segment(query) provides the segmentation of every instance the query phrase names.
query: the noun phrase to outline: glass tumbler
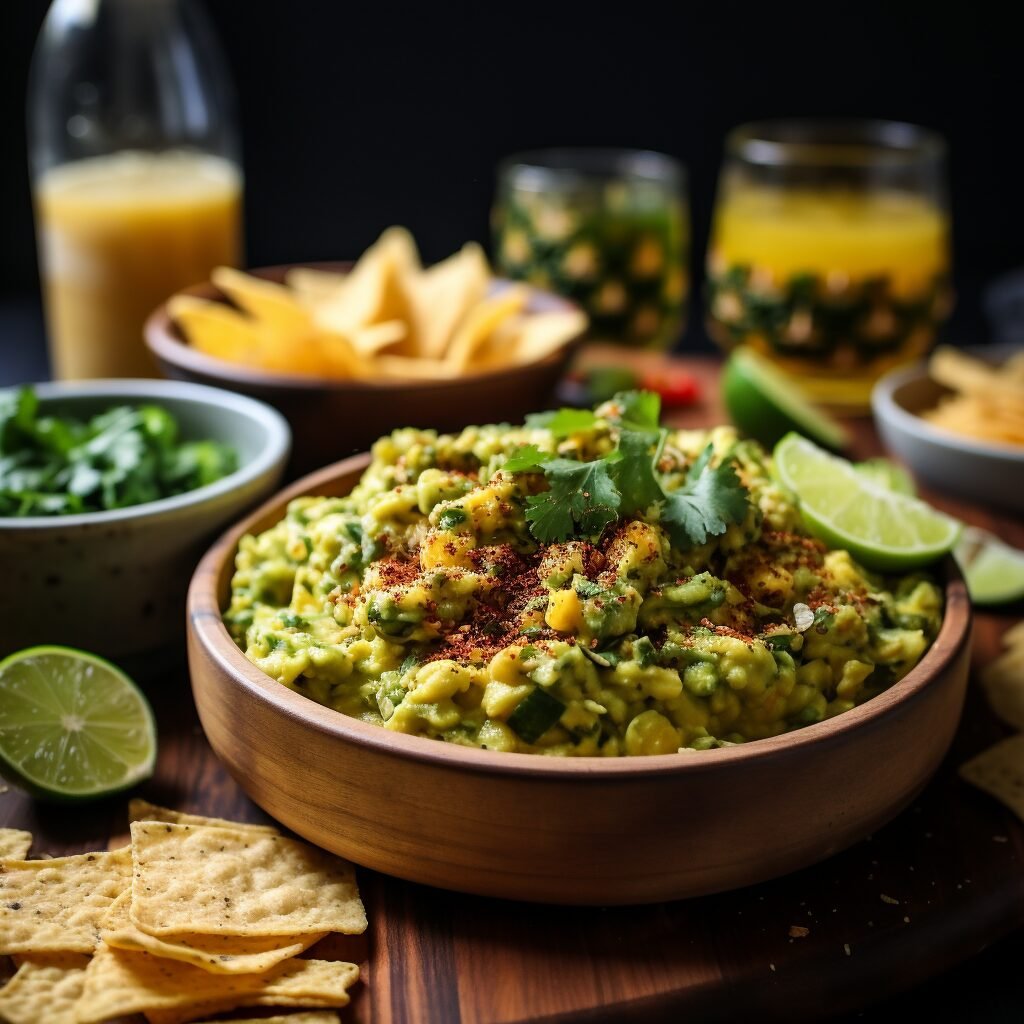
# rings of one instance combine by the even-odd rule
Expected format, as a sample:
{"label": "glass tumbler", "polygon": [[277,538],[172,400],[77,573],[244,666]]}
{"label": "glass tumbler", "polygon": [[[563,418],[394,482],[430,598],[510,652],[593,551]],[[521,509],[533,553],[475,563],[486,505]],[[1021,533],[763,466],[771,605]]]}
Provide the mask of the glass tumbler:
{"label": "glass tumbler", "polygon": [[812,397],[836,408],[866,409],[873,382],[890,367],[914,360],[928,350],[951,307],[949,218],[945,182],[945,145],[935,133],[914,125],[883,121],[779,120],[740,126],[729,135],[719,183],[707,263],[707,308],[709,332],[726,349],[741,343],[752,346],[795,377]]}
{"label": "glass tumbler", "polygon": [[551,149],[518,154],[507,159],[499,167],[496,200],[492,217],[495,263],[501,274],[556,292],[578,303],[590,317],[589,338],[640,348],[666,349],[679,338],[685,323],[688,294],[689,221],[684,167],[676,160],[655,152],[613,149]]}

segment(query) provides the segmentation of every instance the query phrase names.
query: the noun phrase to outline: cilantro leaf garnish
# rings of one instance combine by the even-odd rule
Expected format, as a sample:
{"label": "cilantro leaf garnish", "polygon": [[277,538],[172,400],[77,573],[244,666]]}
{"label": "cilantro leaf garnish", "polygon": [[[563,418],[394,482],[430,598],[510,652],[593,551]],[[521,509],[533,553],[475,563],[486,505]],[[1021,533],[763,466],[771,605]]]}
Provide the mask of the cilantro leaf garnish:
{"label": "cilantro leaf garnish", "polygon": [[620,514],[625,515],[641,514],[653,505],[664,500],[664,492],[654,470],[654,466],[663,435],[622,429],[617,446],[622,458],[616,462],[613,477],[621,495]]}
{"label": "cilantro leaf garnish", "polygon": [[516,473],[525,472],[539,468],[545,463],[555,458],[552,454],[544,451],[531,443],[520,447],[510,456],[500,468],[505,471]]}
{"label": "cilantro leaf garnish", "polygon": [[604,459],[586,462],[557,458],[545,463],[544,470],[550,486],[547,492],[530,497],[527,502],[526,518],[530,522],[533,535],[543,543],[551,543],[569,538],[575,533],[587,536],[597,535],[609,524],[617,520],[621,497],[612,479],[611,470],[612,463]]}
{"label": "cilantro leaf garnish", "polygon": [[610,401],[610,406],[618,411],[613,420],[619,423],[626,429],[646,431],[658,431],[660,418],[661,400],[659,395],[650,391],[634,391],[617,392]]}
{"label": "cilantro leaf garnish", "polygon": [[[616,448],[600,458],[585,462],[552,456],[535,445],[525,445],[514,452],[501,468],[514,472],[543,470],[550,489],[527,499],[526,515],[533,536],[542,543],[553,543],[577,536],[594,537],[610,524],[622,518],[647,517],[662,524],[677,548],[687,549],[702,544],[744,520],[748,509],[748,494],[730,457],[712,466],[713,445],[708,445],[691,467],[681,488],[667,490],[656,468],[667,431],[659,426],[660,400],[653,392],[620,392],[603,408],[603,416],[618,428]],[[564,409],[527,418],[528,426],[548,429],[558,438],[591,427],[601,419],[586,410]]]}
{"label": "cilantro leaf garnish", "polygon": [[565,407],[559,410],[528,415],[526,419],[526,426],[536,429],[548,429],[555,439],[561,439],[590,428],[599,421],[595,413],[589,410]]}
{"label": "cilantro leaf garnish", "polygon": [[716,536],[724,533],[730,524],[742,522],[746,516],[748,506],[747,491],[738,476],[731,460],[727,460],[712,468],[709,464],[713,449],[710,443],[688,472],[685,484],[677,490],[666,493],[660,522],[667,530],[673,543],[681,547],[690,547],[705,543],[709,535]]}

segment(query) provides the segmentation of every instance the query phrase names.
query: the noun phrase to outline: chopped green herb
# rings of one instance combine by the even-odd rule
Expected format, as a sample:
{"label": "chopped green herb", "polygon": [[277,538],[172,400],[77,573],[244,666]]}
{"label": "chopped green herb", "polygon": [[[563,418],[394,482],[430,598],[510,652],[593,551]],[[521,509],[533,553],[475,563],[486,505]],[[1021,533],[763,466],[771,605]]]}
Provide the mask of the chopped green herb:
{"label": "chopped green herb", "polygon": [[590,428],[599,421],[595,413],[589,410],[564,407],[557,411],[546,412],[528,415],[526,419],[526,425],[531,428],[549,430],[556,439],[560,439]]}
{"label": "chopped green herb", "polygon": [[632,646],[633,656],[637,663],[643,668],[656,663],[657,659],[657,652],[648,636],[644,635],[635,640]]}
{"label": "chopped green herb", "polygon": [[543,451],[535,445],[531,444],[519,447],[500,468],[505,471],[515,473],[525,472],[541,468],[544,463],[549,461],[554,457],[551,453]]}
{"label": "chopped green herb", "polygon": [[[542,543],[561,542],[575,535],[595,536],[616,519],[648,513],[656,515],[678,548],[689,548],[705,543],[708,537],[723,534],[731,524],[743,522],[748,510],[747,492],[730,458],[711,466],[712,446],[707,447],[688,472],[682,488],[666,490],[655,469],[666,433],[656,425],[660,406],[657,396],[647,392],[622,392],[613,399],[621,424],[615,449],[603,457],[585,463],[564,458],[548,458],[542,467],[549,485],[548,491],[528,498],[526,515],[534,537]],[[557,416],[577,410],[562,410]]]}
{"label": "chopped green herb", "polygon": [[444,530],[451,530],[467,521],[467,516],[465,510],[461,508],[453,507],[444,510],[438,518],[438,527]]}
{"label": "chopped green herb", "polygon": [[585,536],[598,535],[608,525],[617,519],[620,495],[611,477],[610,464],[605,458],[590,462],[579,462],[558,457],[545,464],[545,471],[550,487],[548,492],[528,498],[526,516],[535,537],[544,544],[566,539],[577,532]]}
{"label": "chopped green herb", "polygon": [[39,400],[30,387],[0,392],[0,516],[59,515],[124,508],[190,491],[218,480],[237,469],[237,455],[230,447],[208,440],[179,442],[177,423],[171,414],[158,406],[114,407],[84,422],[70,417],[39,416]]}
{"label": "chopped green herb", "polygon": [[538,686],[519,703],[509,716],[507,724],[524,742],[532,744],[557,723],[564,711],[566,706],[542,687]]}
{"label": "chopped green herb", "polygon": [[683,487],[666,495],[666,503],[661,515],[661,523],[666,527],[673,542],[680,547],[690,547],[705,543],[708,537],[723,534],[729,525],[743,522],[748,510],[747,490],[740,480],[731,461],[723,461],[716,467],[709,466],[713,447],[709,444],[689,471]]}

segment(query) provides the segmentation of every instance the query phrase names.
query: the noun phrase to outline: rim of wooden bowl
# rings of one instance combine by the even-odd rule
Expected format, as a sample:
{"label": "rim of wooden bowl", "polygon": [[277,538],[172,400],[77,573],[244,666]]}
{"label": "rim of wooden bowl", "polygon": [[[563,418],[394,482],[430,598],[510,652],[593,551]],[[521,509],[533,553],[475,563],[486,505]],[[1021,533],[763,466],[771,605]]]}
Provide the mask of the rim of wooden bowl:
{"label": "rim of wooden bowl", "polygon": [[[170,317],[165,301],[151,313],[144,326],[145,341],[152,354],[163,363],[222,382],[228,386],[233,382],[268,388],[320,391],[324,390],[381,392],[404,391],[414,387],[428,391],[475,385],[534,372],[565,363],[584,338],[582,331],[542,359],[449,378],[336,379],[309,375],[268,372],[229,362],[198,351],[185,341],[180,330]],[[282,281],[290,269],[304,268],[347,273],[354,265],[352,261],[311,261],[248,269],[246,273],[277,282]],[[539,303],[541,311],[579,311],[580,307],[570,300],[530,285],[530,304]],[[180,293],[230,303],[224,293],[209,281],[185,289]],[[508,285],[516,283],[504,278],[493,278],[495,284]]]}
{"label": "rim of wooden bowl", "polygon": [[288,502],[302,495],[313,495],[337,478],[364,469],[370,460],[366,452],[334,463],[302,478],[281,491],[224,534],[204,556],[195,573],[188,593],[188,625],[205,651],[231,680],[283,715],[344,742],[371,747],[394,756],[480,774],[515,775],[534,778],[573,779],[580,782],[624,781],[680,773],[700,773],[787,756],[806,748],[826,748],[856,731],[864,730],[866,739],[871,727],[899,707],[911,702],[951,665],[969,641],[972,613],[965,582],[952,556],[945,556],[938,574],[944,582],[945,612],[938,636],[919,662],[906,676],[879,695],[836,717],[773,737],[712,750],[633,757],[607,758],[596,756],[558,758],[535,754],[490,751],[387,730],[342,714],[284,686],[254,666],[232,640],[222,620],[218,593],[219,581],[229,559],[232,564],[241,537],[263,520],[280,516]]}

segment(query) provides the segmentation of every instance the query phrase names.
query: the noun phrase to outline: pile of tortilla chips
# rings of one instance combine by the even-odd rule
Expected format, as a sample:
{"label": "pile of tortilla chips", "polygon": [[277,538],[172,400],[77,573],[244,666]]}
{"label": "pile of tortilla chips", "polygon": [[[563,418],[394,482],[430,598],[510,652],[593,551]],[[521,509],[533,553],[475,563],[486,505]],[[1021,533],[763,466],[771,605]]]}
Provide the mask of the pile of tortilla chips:
{"label": "pile of tortilla chips", "polygon": [[937,407],[922,414],[924,418],[939,427],[972,438],[1004,444],[1024,445],[1024,351],[1010,357],[1000,366],[996,366],[947,346],[940,346],[929,360],[929,374],[932,379],[950,389],[951,393],[939,401]]}
{"label": "pile of tortilla chips", "polygon": [[360,969],[353,963],[299,956],[332,933],[360,934],[367,925],[352,865],[319,849],[281,835],[273,828],[183,814],[132,800],[130,847],[53,859],[27,860],[29,833],[0,829],[0,954],[10,954],[18,970],[0,992],[0,1019],[10,1024],[90,1024],[141,1012],[151,1024],[197,1021],[239,1007],[300,1007],[301,1012],[262,1019],[297,1024],[336,1024],[338,1016],[329,1009],[346,1005]]}
{"label": "pile of tortilla chips", "polygon": [[170,299],[167,311],[194,348],[216,358],[274,372],[338,378],[445,379],[504,366],[538,362],[582,334],[587,319],[577,310],[563,309],[540,312],[529,309],[531,290],[527,285],[495,283],[481,246],[470,242],[448,259],[424,269],[410,233],[398,227],[388,229],[347,274],[298,267],[290,270],[283,285],[223,267],[214,271],[212,281],[234,305],[183,294]]}

